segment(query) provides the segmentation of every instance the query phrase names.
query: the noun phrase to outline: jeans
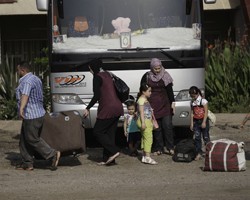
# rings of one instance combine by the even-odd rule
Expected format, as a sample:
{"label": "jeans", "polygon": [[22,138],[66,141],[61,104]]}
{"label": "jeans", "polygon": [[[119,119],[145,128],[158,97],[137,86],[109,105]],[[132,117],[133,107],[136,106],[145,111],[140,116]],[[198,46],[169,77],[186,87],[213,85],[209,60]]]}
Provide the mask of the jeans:
{"label": "jeans", "polygon": [[203,137],[203,142],[204,140],[205,145],[210,141],[209,130],[209,121],[207,118],[206,124],[206,128],[203,128],[201,127],[203,119],[194,119],[193,122],[193,129],[194,133],[195,141],[196,152],[199,154],[202,154],[202,142],[201,137]]}
{"label": "jeans", "polygon": [[161,153],[164,149],[164,144],[168,150],[174,149],[174,134],[172,122],[172,116],[165,116],[165,117],[158,119],[157,118],[158,125],[159,123],[159,128],[153,131],[153,146],[152,148],[154,152],[159,151],[161,151]]}

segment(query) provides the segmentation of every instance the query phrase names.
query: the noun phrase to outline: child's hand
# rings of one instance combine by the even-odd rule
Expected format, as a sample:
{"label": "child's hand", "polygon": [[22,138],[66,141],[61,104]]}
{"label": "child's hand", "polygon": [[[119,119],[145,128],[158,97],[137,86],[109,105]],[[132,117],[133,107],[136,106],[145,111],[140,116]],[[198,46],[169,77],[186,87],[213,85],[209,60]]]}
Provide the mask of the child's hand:
{"label": "child's hand", "polygon": [[146,129],[146,127],[145,123],[143,123],[141,129],[144,130]]}
{"label": "child's hand", "polygon": [[206,128],[206,122],[202,122],[202,125],[201,126],[203,129]]}
{"label": "child's hand", "polygon": [[190,125],[190,130],[193,131],[193,125],[194,124]]}
{"label": "child's hand", "polygon": [[125,137],[128,137],[128,132],[124,132]]}

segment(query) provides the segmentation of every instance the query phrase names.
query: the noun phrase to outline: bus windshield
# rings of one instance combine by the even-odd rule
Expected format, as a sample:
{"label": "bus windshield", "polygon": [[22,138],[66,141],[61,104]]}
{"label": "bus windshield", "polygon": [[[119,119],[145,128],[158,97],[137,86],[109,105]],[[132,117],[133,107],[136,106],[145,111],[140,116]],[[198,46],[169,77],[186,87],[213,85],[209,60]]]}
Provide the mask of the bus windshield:
{"label": "bus windshield", "polygon": [[51,15],[52,30],[51,34],[53,52],[58,53],[104,53],[108,51],[127,50],[135,48],[145,49],[150,48],[157,48],[173,50],[196,50],[201,48],[201,29],[200,4],[199,0],[52,0],[53,9]]}

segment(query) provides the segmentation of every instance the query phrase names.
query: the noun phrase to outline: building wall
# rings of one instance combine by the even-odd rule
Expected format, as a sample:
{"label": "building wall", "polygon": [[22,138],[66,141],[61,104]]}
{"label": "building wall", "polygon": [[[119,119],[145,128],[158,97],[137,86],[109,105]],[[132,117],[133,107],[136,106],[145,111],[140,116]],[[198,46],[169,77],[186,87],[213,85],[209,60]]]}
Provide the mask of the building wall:
{"label": "building wall", "polygon": [[212,43],[216,40],[218,39],[222,41],[230,38],[233,41],[240,41],[241,38],[244,33],[245,27],[244,21],[242,8],[240,6],[234,9],[218,10],[205,10],[204,13],[204,19],[205,23],[203,27],[204,27],[205,35],[206,40]]}
{"label": "building wall", "polygon": [[22,60],[33,61],[35,57],[39,57],[41,53],[41,49],[47,47],[47,20],[46,15],[15,15],[13,16],[0,16],[1,43],[1,56],[2,60],[6,58],[6,56],[16,64]]}

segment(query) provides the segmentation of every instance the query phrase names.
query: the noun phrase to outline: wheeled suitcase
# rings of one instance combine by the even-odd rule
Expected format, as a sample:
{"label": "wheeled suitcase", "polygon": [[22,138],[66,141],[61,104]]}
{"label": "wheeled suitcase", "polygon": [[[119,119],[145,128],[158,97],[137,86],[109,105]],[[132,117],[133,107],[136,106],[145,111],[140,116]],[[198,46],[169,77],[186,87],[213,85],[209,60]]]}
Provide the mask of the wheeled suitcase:
{"label": "wheeled suitcase", "polygon": [[86,149],[85,135],[85,131],[82,119],[78,111],[67,111],[63,112],[46,113],[40,136],[53,148],[60,151],[64,155],[73,155],[81,153],[85,151]]}

